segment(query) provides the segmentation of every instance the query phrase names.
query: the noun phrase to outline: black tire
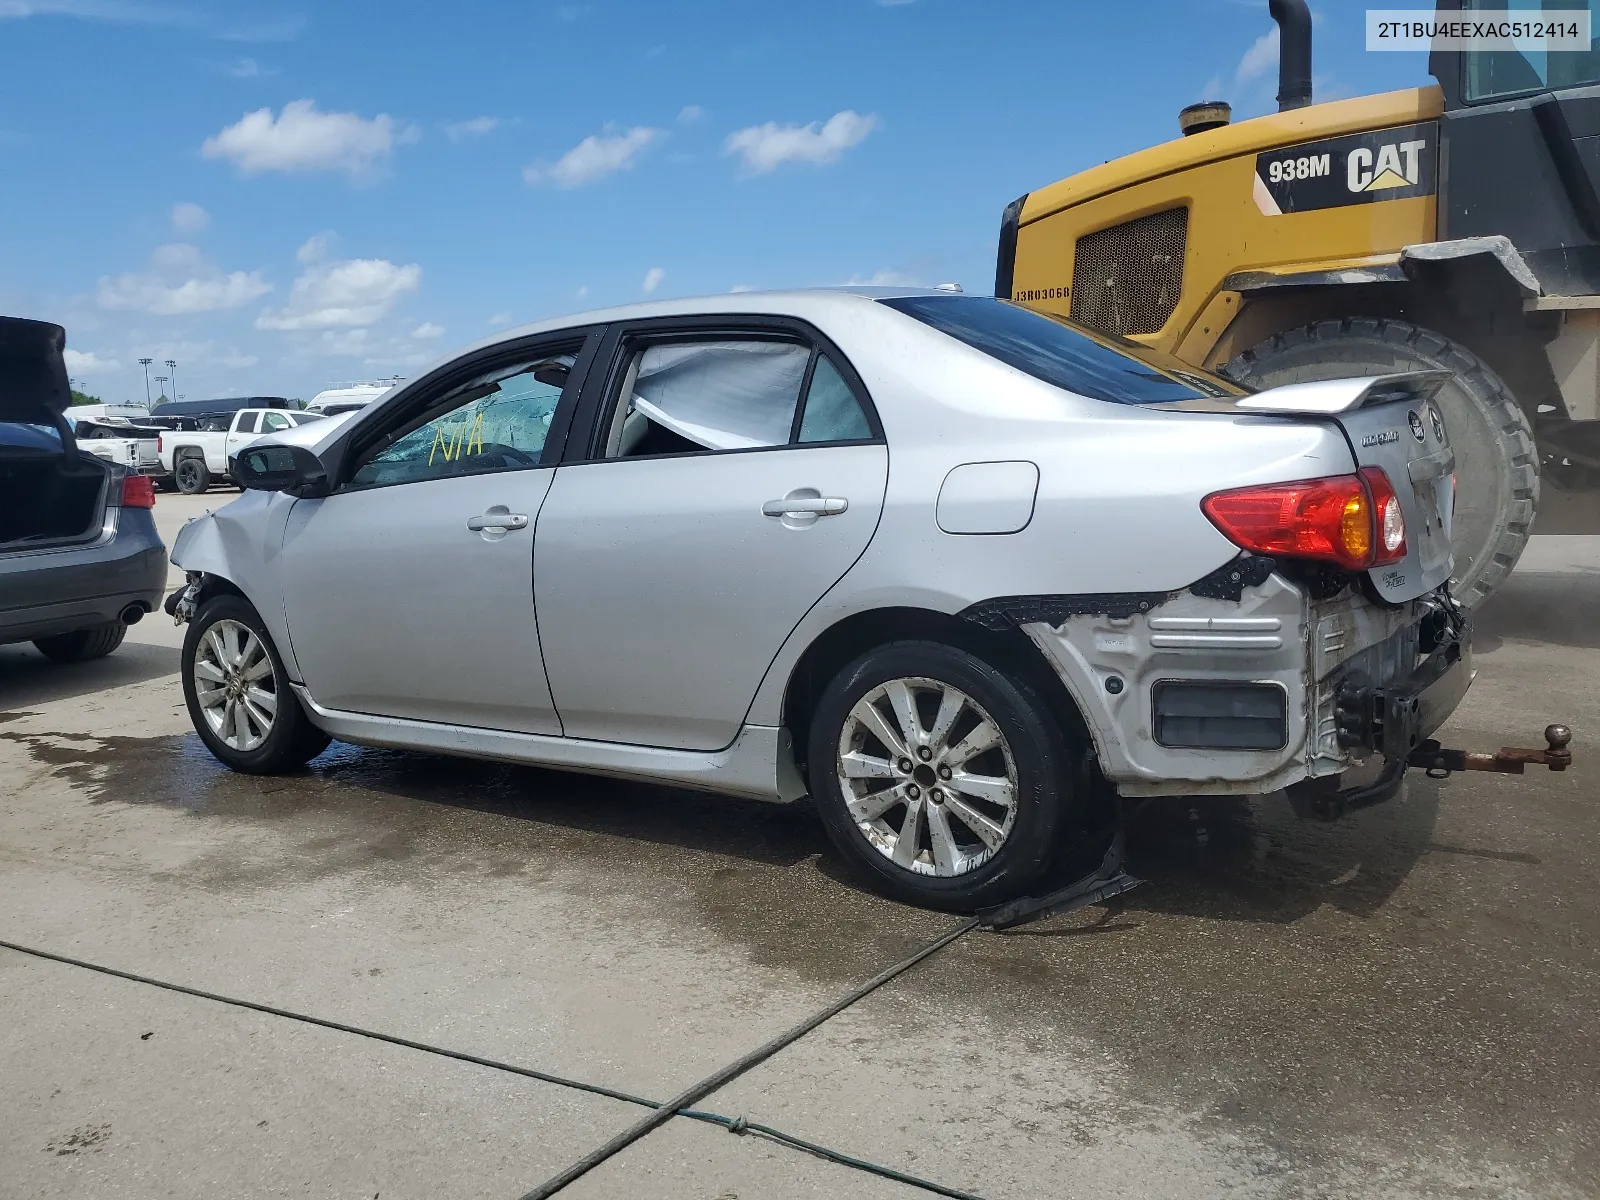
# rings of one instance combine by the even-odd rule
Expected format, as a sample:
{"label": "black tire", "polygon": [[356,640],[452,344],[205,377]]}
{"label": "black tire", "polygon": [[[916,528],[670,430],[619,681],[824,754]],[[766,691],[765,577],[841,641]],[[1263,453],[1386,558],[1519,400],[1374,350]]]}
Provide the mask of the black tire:
{"label": "black tire", "polygon": [[[1028,682],[1006,675],[972,654],[950,646],[928,641],[901,641],[875,648],[844,668],[823,691],[813,717],[807,756],[811,793],[828,834],[853,869],[879,891],[901,902],[948,911],[965,912],[1021,897],[1049,871],[1061,855],[1069,830],[1076,827],[1080,804],[1073,785],[1076,755],[1045,700]],[[986,861],[961,874],[943,876],[918,872],[897,864],[871,842],[849,809],[840,780],[840,741],[855,705],[883,683],[916,677],[959,689],[983,708],[1003,735],[1015,769],[1015,814],[1010,833]]]}
{"label": "black tire", "polygon": [[206,493],[212,480],[209,469],[202,457],[191,455],[177,460],[174,467],[174,483],[180,493],[193,495]]}
{"label": "black tire", "polygon": [[57,663],[76,663],[103,657],[110,654],[123,642],[127,627],[119,620],[93,628],[37,639],[33,643],[40,653]]}
{"label": "black tire", "polygon": [[[206,600],[187,628],[182,652],[181,673],[184,696],[196,732],[213,756],[234,771],[253,774],[276,774],[299,769],[325,749],[332,739],[309,720],[289,684],[287,673],[263,622],[250,604],[240,596],[228,594]],[[203,710],[196,685],[196,662],[202,641],[215,624],[225,620],[245,626],[259,639],[271,664],[271,680],[276,701],[271,727],[261,745],[245,750],[229,746],[212,727]]]}
{"label": "black tire", "polygon": [[1506,580],[1525,547],[1539,499],[1539,462],[1528,418],[1500,376],[1470,350],[1439,333],[1401,321],[1362,317],[1317,322],[1276,336],[1231,360],[1225,371],[1234,380],[1257,387],[1413,370],[1447,369],[1456,375],[1437,395],[1457,461],[1457,502],[1454,526],[1456,561],[1453,592],[1468,607],[1476,606]]}

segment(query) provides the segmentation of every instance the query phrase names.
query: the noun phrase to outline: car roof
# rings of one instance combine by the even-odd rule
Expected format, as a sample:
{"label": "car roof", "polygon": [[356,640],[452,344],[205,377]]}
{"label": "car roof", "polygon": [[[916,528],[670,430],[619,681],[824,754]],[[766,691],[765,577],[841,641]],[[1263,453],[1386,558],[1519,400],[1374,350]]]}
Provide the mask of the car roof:
{"label": "car roof", "polygon": [[646,301],[585,311],[505,329],[446,355],[417,376],[464,354],[528,336],[586,326],[673,316],[772,315],[825,319],[830,312],[841,314],[864,304],[895,297],[953,295],[948,289],[844,284],[827,287],[738,292]]}

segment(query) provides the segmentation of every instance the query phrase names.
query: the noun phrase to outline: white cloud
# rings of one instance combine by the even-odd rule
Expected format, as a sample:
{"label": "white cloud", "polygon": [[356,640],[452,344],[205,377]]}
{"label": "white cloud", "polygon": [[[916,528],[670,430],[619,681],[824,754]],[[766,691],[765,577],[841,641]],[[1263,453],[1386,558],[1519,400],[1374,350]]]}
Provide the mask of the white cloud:
{"label": "white cloud", "polygon": [[263,70],[256,60],[249,57],[245,57],[238,60],[227,69],[229,75],[240,79],[257,78],[269,73]]}
{"label": "white cloud", "polygon": [[848,281],[848,285],[881,286],[915,286],[918,282],[913,276],[898,270],[886,268],[878,270],[869,276],[852,276]]}
{"label": "white cloud", "polygon": [[304,265],[319,262],[327,258],[337,240],[337,235],[331,231],[322,231],[308,239],[296,250],[296,260]]}
{"label": "white cloud", "polygon": [[304,16],[294,15],[268,19],[251,24],[235,25],[224,23],[224,19],[191,7],[149,3],[139,0],[0,0],[0,19],[22,19],[37,16],[59,16],[118,24],[166,26],[236,42],[282,41],[294,38],[305,28]]}
{"label": "white cloud", "polygon": [[535,164],[524,168],[524,179],[531,184],[553,183],[560,188],[571,188],[592,182],[616,171],[630,169],[639,155],[661,136],[661,130],[639,125],[622,133],[607,133],[589,136],[551,165]]}
{"label": "white cloud", "polygon": [[69,348],[64,351],[65,364],[70,375],[76,377],[117,371],[121,369],[121,363],[114,359],[103,359],[93,352],[81,352]]}
{"label": "white cloud", "polygon": [[202,143],[202,154],[207,158],[232,160],[245,175],[274,171],[342,171],[354,179],[369,178],[389,156],[395,145],[417,139],[416,129],[383,113],[369,120],[354,113],[318,112],[312,99],[291,100],[275,118],[270,107],[251,112]]}
{"label": "white cloud", "polygon": [[1235,82],[1240,83],[1248,82],[1262,75],[1277,64],[1279,56],[1279,30],[1275,26],[1254,41],[1241,58],[1235,70]]}
{"label": "white cloud", "polygon": [[642,291],[647,294],[653,293],[665,278],[666,273],[663,268],[657,266],[649,269],[644,276],[642,283]]}
{"label": "white cloud", "polygon": [[410,338],[417,340],[429,340],[439,338],[444,332],[444,327],[432,322],[424,322],[411,331]]}
{"label": "white cloud", "polygon": [[185,315],[237,308],[271,291],[271,285],[262,278],[260,271],[223,273],[192,244],[176,243],[159,247],[152,255],[149,272],[100,278],[96,301],[102,309],[138,311],[158,315]]}
{"label": "white cloud", "polygon": [[705,117],[705,109],[698,105],[691,104],[682,108],[677,117],[678,123],[685,125],[697,123]]}
{"label": "white cloud", "polygon": [[586,299],[589,294],[589,289],[588,285],[580,285],[576,291],[576,298],[580,300]]}
{"label": "white cloud", "polygon": [[863,116],[851,110],[843,110],[819,125],[816,121],[805,125],[779,125],[773,122],[738,130],[725,140],[724,154],[739,154],[746,170],[751,173],[767,173],[787,162],[796,161],[821,165],[836,162],[843,152],[864,140],[879,125],[876,115]]}
{"label": "white cloud", "polygon": [[488,116],[481,116],[470,119],[445,124],[445,131],[451,142],[458,142],[467,138],[487,135],[501,124],[500,118]]}
{"label": "white cloud", "polygon": [[333,260],[326,257],[333,237],[325,232],[306,241],[296,256],[307,267],[293,282],[287,306],[277,311],[264,311],[254,320],[257,329],[290,331],[368,326],[384,317],[399,299],[419,289],[423,272],[418,264],[399,265],[384,259]]}
{"label": "white cloud", "polygon": [[490,328],[495,329],[506,327],[513,323],[513,313],[509,310],[502,310],[489,317],[487,324]]}
{"label": "white cloud", "polygon": [[198,204],[183,202],[174,205],[170,214],[171,223],[175,232],[181,236],[192,236],[203,232],[209,227],[210,217],[206,210]]}
{"label": "white cloud", "polygon": [[750,285],[740,283],[735,285],[729,289],[730,294],[735,294],[749,292],[755,289]]}

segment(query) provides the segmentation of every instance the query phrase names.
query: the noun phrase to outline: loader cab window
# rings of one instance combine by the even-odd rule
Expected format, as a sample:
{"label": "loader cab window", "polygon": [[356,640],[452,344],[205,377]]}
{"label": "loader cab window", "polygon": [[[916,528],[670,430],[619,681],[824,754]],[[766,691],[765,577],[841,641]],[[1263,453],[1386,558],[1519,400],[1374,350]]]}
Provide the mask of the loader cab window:
{"label": "loader cab window", "polygon": [[1600,83],[1600,0],[1465,0],[1464,13],[1509,12],[1513,18],[1558,17],[1562,12],[1589,11],[1591,36],[1594,40],[1587,51],[1546,51],[1543,42],[1530,39],[1511,39],[1503,48],[1468,51],[1462,54],[1465,98],[1468,103],[1484,103],[1543,91],[1558,90]]}

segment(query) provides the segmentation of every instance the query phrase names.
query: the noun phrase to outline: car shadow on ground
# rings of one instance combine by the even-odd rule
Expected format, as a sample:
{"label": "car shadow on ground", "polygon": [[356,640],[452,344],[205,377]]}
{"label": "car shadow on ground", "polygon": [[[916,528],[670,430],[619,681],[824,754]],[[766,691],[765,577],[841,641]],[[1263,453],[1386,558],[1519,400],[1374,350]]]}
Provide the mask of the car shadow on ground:
{"label": "car shadow on ground", "polygon": [[[0,730],[0,737],[30,743],[34,758],[51,763],[95,800],[180,806],[209,819],[251,819],[283,824],[310,816],[295,868],[311,874],[361,869],[371,860],[387,865],[422,853],[473,856],[482,841],[463,837],[459,850],[440,840],[429,807],[488,814],[509,822],[492,840],[497,874],[546,856],[594,855],[602,862],[641,858],[618,844],[660,848],[664,853],[646,853],[650,870],[693,887],[704,880],[708,854],[780,871],[809,870],[854,891],[862,886],[828,841],[810,801],[771,804],[642,783],[407,751],[360,748],[336,742],[302,774],[276,777],[236,776],[214,761],[195,737],[59,739]],[[1422,855],[1431,852],[1441,785],[1417,776],[1397,800],[1330,825],[1300,820],[1282,797],[1162,801],[1145,807],[1129,826],[1130,869],[1148,883],[1119,902],[1124,911],[1175,914],[1226,921],[1289,923],[1327,904],[1354,915],[1368,915],[1386,902]],[[1096,864],[1089,851],[1070,860],[1049,887],[1061,886]],[[330,837],[317,817],[345,821],[349,831]]]}
{"label": "car shadow on ground", "polygon": [[58,664],[44,657],[30,644],[0,646],[0,713],[22,711],[32,706],[73,699],[178,673],[179,653],[175,647],[126,641],[108,657],[77,664]]}

